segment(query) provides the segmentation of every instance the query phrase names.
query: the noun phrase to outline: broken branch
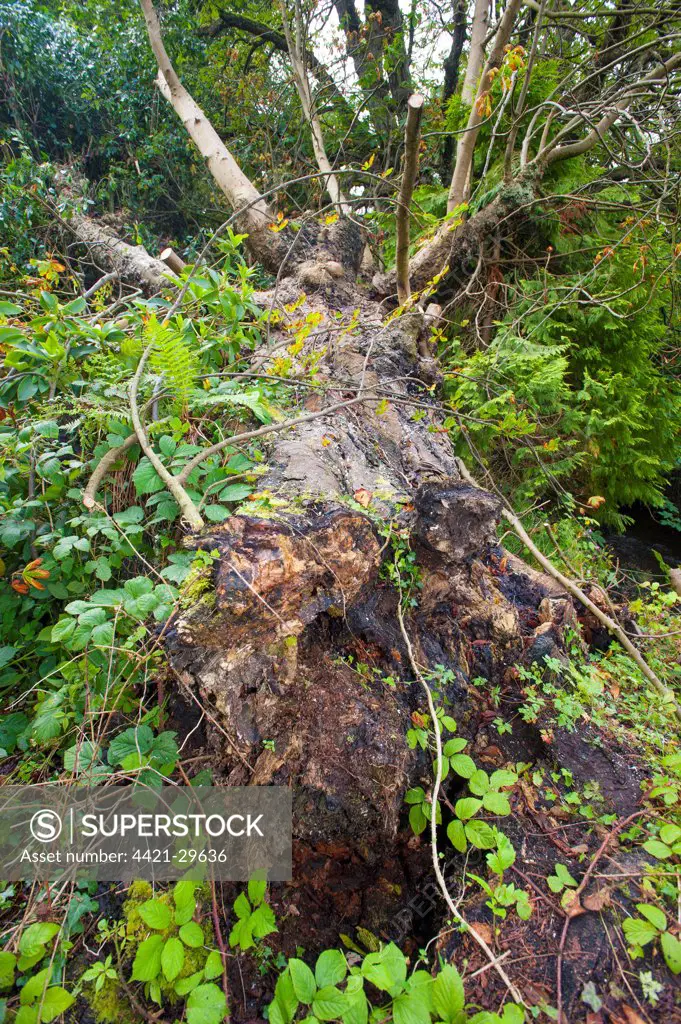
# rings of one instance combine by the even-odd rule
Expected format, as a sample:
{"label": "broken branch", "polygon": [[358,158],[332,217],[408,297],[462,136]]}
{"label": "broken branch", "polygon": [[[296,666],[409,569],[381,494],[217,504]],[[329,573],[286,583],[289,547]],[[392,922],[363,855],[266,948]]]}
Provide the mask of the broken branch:
{"label": "broken branch", "polygon": [[411,294],[409,272],[410,210],[412,197],[418,169],[420,128],[423,110],[424,98],[421,94],[416,93],[409,97],[405,134],[404,166],[396,218],[397,237],[396,256],[396,269],[398,300],[401,306],[408,300]]}

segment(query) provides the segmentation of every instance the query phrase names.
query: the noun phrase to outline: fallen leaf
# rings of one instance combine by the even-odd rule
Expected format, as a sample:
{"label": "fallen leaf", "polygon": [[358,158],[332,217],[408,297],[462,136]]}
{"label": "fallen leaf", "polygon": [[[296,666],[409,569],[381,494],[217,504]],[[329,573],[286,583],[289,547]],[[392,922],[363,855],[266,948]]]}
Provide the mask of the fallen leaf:
{"label": "fallen leaf", "polygon": [[605,906],[609,906],[611,901],[611,893],[609,889],[605,887],[597,891],[588,895],[582,899],[583,907],[587,910],[596,912],[602,910]]}
{"label": "fallen leaf", "polygon": [[354,491],[354,499],[365,508],[369,506],[374,494],[363,487]]}
{"label": "fallen leaf", "polygon": [[625,1024],[647,1024],[640,1015],[628,1005],[623,1003],[619,1009],[623,1012]]}
{"label": "fallen leaf", "polygon": [[473,922],[468,924],[472,930],[489,945],[493,940],[492,928],[488,924],[481,922]]}

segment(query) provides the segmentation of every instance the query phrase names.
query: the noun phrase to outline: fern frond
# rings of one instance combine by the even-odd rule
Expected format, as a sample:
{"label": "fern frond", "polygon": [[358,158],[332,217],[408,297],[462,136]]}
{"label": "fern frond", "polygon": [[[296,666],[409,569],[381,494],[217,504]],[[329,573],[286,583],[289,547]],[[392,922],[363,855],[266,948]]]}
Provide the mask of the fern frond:
{"label": "fern frond", "polygon": [[149,341],[154,344],[149,361],[152,369],[163,378],[165,386],[172,391],[182,409],[185,409],[198,372],[199,364],[197,356],[192,349],[189,339],[182,334],[174,327],[168,324],[159,324],[156,317],[151,317],[145,326],[145,332]]}

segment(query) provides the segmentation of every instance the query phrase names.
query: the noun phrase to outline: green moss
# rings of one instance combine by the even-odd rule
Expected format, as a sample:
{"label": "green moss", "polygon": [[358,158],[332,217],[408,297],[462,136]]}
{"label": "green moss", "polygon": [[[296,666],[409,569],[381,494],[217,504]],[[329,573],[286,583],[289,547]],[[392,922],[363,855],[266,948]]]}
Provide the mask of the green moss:
{"label": "green moss", "polygon": [[87,984],[83,990],[83,996],[91,1008],[96,1021],[100,1024],[137,1024],[138,1020],[137,1016],[133,1011],[122,987],[118,982],[111,979],[106,979],[104,984],[100,990],[96,992],[94,984]]}

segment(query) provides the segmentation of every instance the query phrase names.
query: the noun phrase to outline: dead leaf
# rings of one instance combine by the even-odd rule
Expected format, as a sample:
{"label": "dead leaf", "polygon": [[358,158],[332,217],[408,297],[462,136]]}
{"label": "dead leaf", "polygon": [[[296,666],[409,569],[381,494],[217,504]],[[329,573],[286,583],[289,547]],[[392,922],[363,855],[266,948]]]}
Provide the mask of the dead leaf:
{"label": "dead leaf", "polygon": [[472,930],[489,945],[493,940],[492,928],[488,924],[481,922],[473,922],[468,924]]}
{"label": "dead leaf", "polygon": [[[622,1020],[622,1024],[646,1024],[642,1017],[634,1010],[626,1004],[622,1003],[618,1009],[623,1015]],[[615,1024],[619,1024],[614,1017],[611,1013],[611,1020],[613,1020]]]}
{"label": "dead leaf", "polygon": [[369,506],[374,494],[363,487],[354,491],[354,499],[365,508]]}
{"label": "dead leaf", "polygon": [[611,901],[611,893],[607,886],[597,891],[588,895],[582,899],[582,903],[585,909],[591,911],[596,912],[602,910],[605,906],[609,906]]}

